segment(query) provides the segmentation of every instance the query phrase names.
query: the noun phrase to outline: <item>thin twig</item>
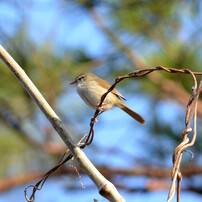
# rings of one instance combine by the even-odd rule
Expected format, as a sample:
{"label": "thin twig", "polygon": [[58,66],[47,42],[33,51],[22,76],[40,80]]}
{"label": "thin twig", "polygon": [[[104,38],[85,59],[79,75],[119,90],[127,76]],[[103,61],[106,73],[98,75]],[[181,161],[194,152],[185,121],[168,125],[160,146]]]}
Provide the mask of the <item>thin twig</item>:
{"label": "thin twig", "polygon": [[[183,138],[182,144],[181,142],[176,148],[173,155],[173,164],[172,177],[172,181],[167,201],[170,202],[174,196],[175,194],[175,187],[177,181],[177,199],[179,202],[180,194],[180,186],[182,178],[180,167],[181,162],[183,153],[187,148],[193,146],[195,142],[197,134],[197,103],[198,97],[201,91],[202,82],[200,82],[198,90],[197,89],[197,83],[195,82],[196,80],[193,75],[194,74],[191,74],[194,79],[194,83],[193,94],[190,98],[187,107],[187,109],[185,121],[186,129],[185,129],[182,134]],[[193,132],[193,136],[191,141],[190,143],[190,139],[188,137],[189,132],[193,131],[192,130],[190,127],[190,126],[192,119],[194,120],[193,123],[193,128],[194,126]]]}
{"label": "thin twig", "polygon": [[[86,142],[86,145],[92,142],[94,134],[94,126],[96,118],[100,115],[100,111],[99,110],[107,95],[109,93],[115,88],[118,83],[125,79],[129,78],[142,77],[147,75],[155,71],[163,70],[169,73],[177,73],[190,74],[194,80],[195,85],[196,83],[195,76],[193,75],[202,75],[202,73],[200,72],[193,72],[187,69],[183,69],[167,68],[162,66],[158,66],[154,68],[152,68],[137,70],[126,75],[116,78],[115,82],[111,86],[106,93],[102,95],[101,100],[95,111],[94,115],[91,120],[90,124],[90,128],[89,135]],[[89,143],[89,139],[91,140]],[[191,100],[190,103],[191,105]]]}
{"label": "thin twig", "polygon": [[[194,82],[193,93],[189,100],[187,107],[187,109],[185,121],[186,128],[183,132],[182,134],[183,136],[183,140],[174,152],[173,159],[173,160],[172,182],[168,198],[168,202],[169,201],[174,197],[175,191],[175,186],[176,180],[178,183],[178,201],[179,199],[182,176],[180,170],[180,166],[182,158],[183,152],[183,151],[194,144],[196,139],[196,121],[197,103],[198,97],[201,91],[201,82],[198,91],[197,88],[197,81],[195,77],[195,75],[202,75],[202,73],[200,72],[192,72],[191,70],[187,69],[183,69],[167,68],[162,66],[158,66],[154,68],[153,68],[138,70],[137,70],[126,75],[121,77],[118,77],[105,94],[102,95],[101,100],[91,120],[90,125],[90,131],[88,135],[88,137],[86,141],[86,145],[90,144],[93,140],[94,134],[94,126],[96,118],[100,115],[99,110],[107,95],[109,93],[113,90],[118,83],[127,78],[138,77],[142,77],[147,75],[155,71],[160,70],[167,71],[165,72],[172,73],[180,73],[192,75],[191,76]],[[193,130],[190,127],[190,125],[193,117],[194,115],[194,132],[192,140],[190,141],[187,134]]]}

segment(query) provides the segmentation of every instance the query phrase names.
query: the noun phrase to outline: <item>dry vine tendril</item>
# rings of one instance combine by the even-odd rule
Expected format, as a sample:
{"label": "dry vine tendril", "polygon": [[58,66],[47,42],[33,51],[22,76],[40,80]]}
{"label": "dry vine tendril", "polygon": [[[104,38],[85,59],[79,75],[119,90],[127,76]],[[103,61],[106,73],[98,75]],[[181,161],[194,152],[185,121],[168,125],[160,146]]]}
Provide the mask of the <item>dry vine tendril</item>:
{"label": "dry vine tendril", "polygon": [[[103,112],[99,110],[107,95],[109,93],[113,90],[118,83],[125,79],[137,77],[142,77],[147,75],[153,72],[162,70],[169,73],[175,73],[190,74],[194,80],[194,84],[193,93],[189,100],[187,107],[187,110],[185,122],[186,129],[182,132],[183,139],[182,143],[176,148],[173,157],[172,183],[171,186],[168,198],[168,202],[172,199],[175,193],[175,185],[177,179],[178,187],[178,200],[179,202],[180,185],[182,177],[180,170],[180,165],[182,157],[183,151],[194,144],[196,137],[196,117],[197,103],[198,97],[202,89],[202,83],[201,81],[199,87],[197,91],[197,81],[195,75],[202,75],[202,72],[193,72],[188,69],[182,69],[168,68],[161,66],[156,66],[158,67],[139,70],[132,72],[124,76],[117,78],[114,83],[102,97],[100,102],[90,122],[90,128],[89,133],[84,135],[84,136],[81,140],[78,145],[82,149],[91,144],[93,140],[94,136],[94,126],[96,118]],[[68,161],[72,159],[73,155],[69,154],[64,160],[64,155],[59,163],[45,174],[40,181],[38,181],[35,185],[31,185],[25,188],[25,196],[28,201],[34,201],[36,191],[42,189],[43,186],[48,177],[54,173],[58,168]],[[190,124],[193,117],[194,117],[194,132],[193,137],[191,143],[188,137],[188,133],[192,131]],[[27,189],[30,187],[34,187],[30,198],[27,197]]]}
{"label": "dry vine tendril", "polygon": [[[182,175],[180,169],[180,165],[182,158],[183,152],[189,147],[193,146],[195,142],[197,134],[197,102],[199,95],[202,90],[202,79],[200,82],[198,90],[197,89],[197,83],[194,75],[192,75],[194,80],[194,82],[193,95],[191,96],[187,105],[186,117],[185,118],[185,124],[186,128],[182,133],[183,140],[182,141],[176,148],[173,155],[173,164],[172,177],[172,181],[171,186],[169,191],[168,200],[166,201],[170,202],[174,196],[175,195],[176,187],[176,180],[177,182],[177,201],[179,202],[180,200],[180,193],[181,187]],[[187,135],[191,132],[192,132],[192,128],[190,127],[192,119],[193,119],[193,128],[194,128],[193,132],[193,136],[191,142]]]}

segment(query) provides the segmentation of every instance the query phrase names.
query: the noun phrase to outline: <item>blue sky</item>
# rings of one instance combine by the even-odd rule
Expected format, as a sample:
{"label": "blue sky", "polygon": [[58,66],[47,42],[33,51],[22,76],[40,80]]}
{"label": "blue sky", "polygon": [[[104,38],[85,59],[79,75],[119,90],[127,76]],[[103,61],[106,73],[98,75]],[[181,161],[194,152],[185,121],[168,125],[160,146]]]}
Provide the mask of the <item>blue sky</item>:
{"label": "blue sky", "polygon": [[[99,30],[88,15],[80,11],[74,12],[73,6],[66,9],[55,0],[45,0],[47,1],[34,0],[33,3],[27,3],[29,10],[25,10],[27,18],[25,21],[29,22],[28,27],[30,37],[38,44],[45,43],[47,39],[53,39],[53,43],[58,53],[62,52],[62,48],[84,48],[91,55],[95,57],[104,55],[108,50],[107,39]],[[141,155],[146,158],[148,154],[143,153],[142,145],[147,147],[146,142],[142,136],[150,139],[151,144],[153,140],[151,134],[147,134],[148,130],[132,122],[131,118],[126,115],[119,109],[115,109],[105,113],[100,117],[98,122],[95,127],[96,135],[94,141],[95,146],[98,145],[105,149],[110,148],[112,143],[118,146],[123,145],[125,152],[135,156]],[[99,199],[99,201],[107,201],[100,197],[96,189],[84,190],[81,189],[74,192],[64,189],[67,182],[62,178],[49,179],[42,191],[36,195],[36,202],[47,202],[55,201],[60,202],[68,200],[75,201],[80,201],[81,197],[83,202],[92,200],[92,197]],[[127,167],[133,166],[134,162],[129,159],[125,159],[121,156],[109,155],[99,151],[93,156],[90,148],[85,150],[90,159],[108,165]],[[136,95],[136,97],[127,97],[127,102],[128,106],[135,109],[146,118],[148,126],[151,120],[149,114],[152,110],[150,109],[149,100],[145,95]],[[123,194],[127,201],[165,201],[168,193],[167,191],[148,193],[128,193],[123,191]],[[174,103],[167,102],[159,103],[158,113],[163,117],[159,117],[162,122],[168,122],[176,118],[176,114],[183,113],[183,108]],[[5,19],[5,26],[8,19],[15,19],[16,24],[9,24],[5,30],[12,35],[15,30],[15,26],[18,26],[18,14],[12,5],[6,6],[6,3],[0,3],[0,18]],[[24,196],[24,189],[26,185],[22,185],[4,193],[0,193],[0,202],[15,202],[17,197],[21,201],[25,201]],[[91,116],[94,111],[85,106],[80,98],[76,95],[76,91],[73,87],[70,92],[72,97],[77,101],[81,111],[84,110],[89,112],[89,120],[87,120],[86,125],[82,124],[77,125],[80,130],[87,132],[89,128],[88,124]],[[194,200],[195,202],[202,201],[198,194],[183,193],[181,200],[187,202]],[[60,104],[67,107],[71,105],[71,100],[67,101],[69,94],[66,94]],[[133,183],[133,179],[138,185],[146,182],[142,178],[133,178],[125,183]],[[88,178],[83,177],[84,184],[92,184]],[[131,125],[136,127],[135,137]],[[171,166],[171,156],[166,165]],[[123,126],[117,127],[114,130],[114,126]],[[181,33],[185,39],[187,38]],[[109,158],[107,162],[105,158]]]}
{"label": "blue sky", "polygon": [[[45,184],[43,189],[36,194],[36,198],[35,202],[62,202],[66,201],[77,202],[87,202],[91,201],[95,198],[99,200],[99,202],[106,202],[107,200],[102,198],[98,193],[96,188],[86,189],[81,188],[77,190],[72,191],[64,188],[70,183],[71,179],[69,181],[68,177],[61,177],[56,179],[55,178],[47,180],[50,181]],[[149,200],[151,202],[159,202],[166,201],[167,197],[167,191],[163,190],[164,191],[157,191],[145,193],[138,192],[136,193],[129,193],[121,190],[121,194],[125,197],[126,201],[131,202],[135,201],[140,202],[144,202]],[[24,185],[22,186],[14,188],[5,193],[0,193],[0,202],[16,202],[16,199],[21,202],[26,202],[24,195],[24,187],[28,185]],[[185,202],[189,202],[194,200],[194,202],[201,202],[201,198],[199,195],[191,193],[185,193],[181,192],[181,201]],[[82,183],[89,185],[93,185],[86,177],[82,176]],[[138,181],[144,185],[141,179],[136,178],[132,180]],[[175,197],[172,202],[176,201]],[[78,184],[78,188],[82,186]],[[79,183],[78,181],[75,182]]]}

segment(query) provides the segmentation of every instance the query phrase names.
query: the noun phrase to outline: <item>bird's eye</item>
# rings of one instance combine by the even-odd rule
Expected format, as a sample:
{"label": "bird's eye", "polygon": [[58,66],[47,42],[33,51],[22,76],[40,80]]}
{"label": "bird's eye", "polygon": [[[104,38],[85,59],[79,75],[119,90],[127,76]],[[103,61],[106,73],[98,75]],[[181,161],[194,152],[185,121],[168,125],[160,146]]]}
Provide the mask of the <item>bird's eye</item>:
{"label": "bird's eye", "polygon": [[78,78],[78,81],[80,81],[85,77],[83,76],[82,76]]}

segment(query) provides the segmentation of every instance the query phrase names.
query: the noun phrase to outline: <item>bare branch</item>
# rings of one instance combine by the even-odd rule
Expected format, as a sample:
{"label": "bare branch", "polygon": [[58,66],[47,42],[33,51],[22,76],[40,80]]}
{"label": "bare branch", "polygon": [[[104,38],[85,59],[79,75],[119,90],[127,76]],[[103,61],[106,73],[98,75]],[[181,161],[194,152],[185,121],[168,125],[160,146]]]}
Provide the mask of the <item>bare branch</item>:
{"label": "bare branch", "polygon": [[[155,71],[163,70],[169,73],[178,73],[189,74],[193,77],[192,78],[196,77],[193,75],[202,75],[202,73],[200,72],[191,72],[191,71],[187,69],[183,69],[167,68],[162,66],[158,66],[154,68],[152,68],[137,70],[126,75],[116,78],[115,82],[111,86],[106,93],[102,95],[101,100],[95,111],[94,115],[91,120],[90,125],[90,130],[88,136],[86,140],[85,145],[89,145],[92,142],[94,134],[94,125],[96,121],[96,118],[102,113],[98,110],[101,108],[102,104],[108,93],[109,93],[115,88],[118,83],[125,79],[138,77],[142,77],[147,75]],[[196,79],[194,79],[194,83],[196,86]],[[195,95],[190,98],[192,100]]]}
{"label": "bare branch", "polygon": [[[186,129],[182,132],[183,140],[181,144],[177,147],[174,153],[173,162],[174,162],[172,174],[172,182],[168,199],[169,202],[173,197],[175,193],[176,188],[175,186],[177,180],[178,184],[178,198],[179,200],[180,187],[182,176],[180,170],[181,158],[182,160],[183,151],[190,147],[194,145],[196,138],[196,123],[197,115],[196,117],[197,111],[197,104],[199,93],[201,92],[202,80],[200,83],[198,91],[197,88],[197,81],[195,77],[195,75],[202,75],[202,73],[200,72],[193,72],[188,69],[183,69],[167,68],[162,66],[158,66],[154,68],[153,68],[138,70],[137,70],[126,75],[121,77],[118,77],[108,90],[101,98],[101,100],[91,120],[90,125],[90,131],[85,143],[87,145],[91,143],[93,139],[94,133],[94,126],[96,118],[100,115],[100,113],[99,109],[101,108],[102,104],[108,93],[110,93],[115,87],[118,83],[125,79],[135,77],[142,77],[147,75],[155,71],[159,70],[163,70],[169,73],[179,73],[190,74],[194,81],[193,94],[190,98],[187,107],[187,111],[185,121]],[[194,117],[194,131],[192,140],[190,141],[187,134],[193,130],[190,127],[191,122],[193,117]]]}
{"label": "bare branch", "polygon": [[[113,177],[118,175],[123,177],[126,176],[145,176],[149,178],[148,181],[151,177],[151,182],[155,179],[159,181],[166,181],[168,186],[165,187],[169,189],[169,183],[167,179],[170,178],[171,174],[171,169],[162,167],[158,167],[146,165],[138,165],[133,168],[127,169],[126,167],[125,169],[121,168],[112,168],[104,166],[98,165],[96,165],[96,167],[105,177],[106,175],[108,179],[115,179],[115,177]],[[18,186],[27,183],[31,181],[36,180],[43,176],[43,173],[37,172],[33,172],[29,173],[25,173],[18,175],[17,175],[10,177],[6,177],[0,181],[0,192],[3,191],[7,190],[15,186]],[[181,170],[184,177],[188,178],[193,176],[200,175],[202,174],[202,167],[194,165],[190,165],[192,166],[183,166]],[[72,175],[79,175],[76,173],[82,174],[84,173],[82,169],[79,167],[76,168],[77,170],[77,173],[74,168],[66,166],[58,170],[56,174],[54,175],[58,176],[65,175],[65,174]],[[149,187],[147,183],[146,190],[154,190],[151,188],[152,184]],[[134,189],[135,191],[135,188],[131,188],[131,190]],[[112,183],[115,183],[116,179],[115,181]]]}
{"label": "bare branch", "polygon": [[71,137],[67,131],[64,127],[61,120],[59,118],[49,105],[29,78],[24,71],[16,62],[7,52],[0,44],[0,57],[15,75],[19,80],[23,86],[27,91],[46,116],[65,143],[78,163],[84,171],[92,180],[96,185],[101,195],[111,201],[125,201],[121,195],[118,192],[112,183],[111,183],[100,174],[100,173],[89,160],[81,149],[74,144],[71,138]]}
{"label": "bare branch", "polygon": [[[182,158],[183,152],[189,147],[193,146],[195,142],[197,134],[197,103],[199,95],[201,91],[202,82],[201,81],[197,92],[197,83],[194,75],[193,73],[191,74],[194,80],[193,94],[190,98],[189,102],[187,106],[187,111],[185,121],[186,129],[182,132],[183,139],[182,141],[176,148],[173,155],[173,164],[172,177],[172,181],[167,201],[170,202],[174,196],[175,195],[176,185],[176,181],[177,183],[177,201],[179,202],[180,198],[180,188],[181,184],[182,176],[180,169],[180,166]],[[191,142],[187,135],[193,130],[190,127],[190,125],[193,118],[193,127],[194,128],[193,132],[193,136]]]}

